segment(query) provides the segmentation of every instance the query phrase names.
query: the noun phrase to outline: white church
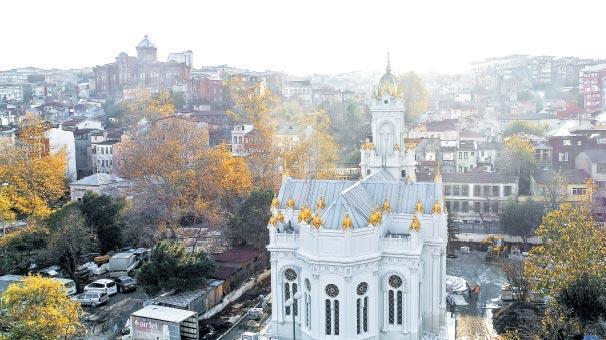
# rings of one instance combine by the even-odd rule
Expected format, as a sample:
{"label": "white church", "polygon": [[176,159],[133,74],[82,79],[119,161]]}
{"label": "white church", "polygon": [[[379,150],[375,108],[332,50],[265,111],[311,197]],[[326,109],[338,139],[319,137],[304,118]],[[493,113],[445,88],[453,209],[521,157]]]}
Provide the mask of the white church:
{"label": "white church", "polygon": [[268,226],[271,241],[267,247],[271,254],[272,335],[282,339],[293,339],[293,316],[296,339],[446,339],[446,259],[447,221],[440,173],[436,173],[435,182],[417,182],[415,177],[414,144],[406,142],[405,104],[399,97],[395,78],[388,63],[387,69],[376,90],[376,101],[372,109],[372,141],[366,140],[361,147],[361,168],[364,178],[358,181],[301,179],[285,178],[271,208],[272,214]]}

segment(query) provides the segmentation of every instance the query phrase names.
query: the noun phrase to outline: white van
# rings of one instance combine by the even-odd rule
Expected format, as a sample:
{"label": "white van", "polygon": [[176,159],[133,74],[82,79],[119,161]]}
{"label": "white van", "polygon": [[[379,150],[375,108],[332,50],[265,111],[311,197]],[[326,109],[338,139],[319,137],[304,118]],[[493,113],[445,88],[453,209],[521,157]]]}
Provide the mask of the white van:
{"label": "white van", "polygon": [[84,287],[84,292],[104,292],[108,294],[109,296],[113,295],[117,293],[117,288],[116,284],[113,280],[107,279],[100,279],[91,283]]}
{"label": "white van", "polygon": [[76,294],[77,291],[75,282],[73,280],[64,278],[57,278],[56,280],[60,282],[64,287],[68,296],[72,296],[72,295]]}
{"label": "white van", "polygon": [[113,255],[109,260],[109,265],[110,277],[115,278],[123,276],[127,276],[132,270],[136,268],[139,263],[139,256],[132,252],[124,252]]}

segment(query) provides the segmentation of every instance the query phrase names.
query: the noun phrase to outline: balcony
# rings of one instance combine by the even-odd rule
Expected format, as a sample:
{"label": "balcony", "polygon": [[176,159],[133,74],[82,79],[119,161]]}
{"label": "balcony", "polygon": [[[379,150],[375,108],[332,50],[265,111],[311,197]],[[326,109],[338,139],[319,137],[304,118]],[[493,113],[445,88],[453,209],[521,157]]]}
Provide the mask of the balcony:
{"label": "balcony", "polygon": [[274,248],[291,249],[298,249],[299,245],[299,241],[300,237],[299,234],[293,233],[281,233],[275,232],[277,233],[270,233],[270,247]]}

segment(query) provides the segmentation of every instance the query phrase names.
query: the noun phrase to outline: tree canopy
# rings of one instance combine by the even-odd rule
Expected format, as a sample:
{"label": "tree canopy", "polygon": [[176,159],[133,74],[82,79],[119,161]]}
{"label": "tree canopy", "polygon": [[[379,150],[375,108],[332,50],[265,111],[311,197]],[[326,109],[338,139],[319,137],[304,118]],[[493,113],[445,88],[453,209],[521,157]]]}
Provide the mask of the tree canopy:
{"label": "tree canopy", "polygon": [[0,257],[0,271],[5,272],[12,272],[25,273],[29,268],[32,261],[35,261],[41,251],[46,247],[49,234],[48,229],[35,221],[29,221],[29,225],[26,227],[0,237],[0,247],[3,253]]}
{"label": "tree canopy", "polygon": [[507,139],[505,142],[504,150],[501,157],[497,163],[497,167],[507,174],[512,175],[519,176],[519,190],[520,194],[528,194],[530,186],[530,176],[537,166],[537,161],[534,152],[534,148],[530,142],[516,136],[514,136]]}
{"label": "tree canopy", "polygon": [[121,232],[122,226],[121,215],[126,203],[124,198],[116,198],[102,194],[96,194],[91,192],[87,192],[78,204],[88,226],[95,231],[98,242],[100,252],[104,254],[111,250],[119,249],[122,245],[121,240]]}
{"label": "tree canopy", "polygon": [[526,201],[519,201],[509,200],[502,204],[499,210],[499,218],[500,224],[504,232],[510,235],[520,236],[524,239],[526,239],[534,234],[534,230],[541,222],[544,211],[544,205],[531,199],[530,199]]}
{"label": "tree canopy", "polygon": [[60,337],[71,337],[81,330],[80,318],[82,311],[79,303],[72,300],[65,293],[63,285],[57,280],[35,276],[28,276],[21,282],[10,285],[2,296],[3,306],[3,313],[0,319],[0,324],[8,328],[7,339],[33,339],[54,340]]}
{"label": "tree canopy", "polygon": [[252,191],[249,197],[242,203],[237,212],[230,218],[229,225],[231,231],[234,237],[236,243],[243,245],[251,245],[258,249],[265,247],[268,243],[267,222],[270,216],[269,207],[273,197],[273,192],[269,190],[256,189]]}
{"label": "tree canopy", "polygon": [[215,269],[215,264],[206,254],[200,251],[189,252],[183,245],[172,241],[165,240],[159,242],[153,249],[151,253],[150,260],[141,267],[138,273],[137,278],[139,283],[147,293],[154,294],[164,290],[177,289],[182,291],[185,290],[202,287],[205,283],[208,276],[213,274]]}
{"label": "tree canopy", "polygon": [[505,129],[502,133],[503,137],[508,137],[513,136],[519,134],[527,134],[531,135],[542,136],[545,134],[545,130],[538,128],[527,123],[523,121],[516,120],[509,123]]}
{"label": "tree canopy", "polygon": [[406,122],[412,123],[417,121],[421,113],[427,111],[428,107],[428,94],[423,81],[419,75],[412,71],[398,76],[398,87],[401,97],[405,100],[407,108],[406,111]]}
{"label": "tree canopy", "polygon": [[128,98],[123,101],[123,105],[122,112],[119,118],[120,123],[124,126],[130,126],[135,125],[144,120],[150,123],[160,118],[172,115],[176,112],[173,95],[167,89],[154,94],[152,94],[148,89],[141,88],[134,91]]}

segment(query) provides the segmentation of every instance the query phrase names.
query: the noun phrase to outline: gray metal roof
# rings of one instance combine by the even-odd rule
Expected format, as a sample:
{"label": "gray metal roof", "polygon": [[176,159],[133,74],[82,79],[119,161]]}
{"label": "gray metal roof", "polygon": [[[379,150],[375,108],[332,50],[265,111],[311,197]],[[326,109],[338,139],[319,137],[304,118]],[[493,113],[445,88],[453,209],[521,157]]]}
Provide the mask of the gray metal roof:
{"label": "gray metal roof", "polygon": [[399,214],[412,214],[419,199],[425,207],[425,213],[430,213],[436,199],[442,197],[442,191],[441,186],[433,182],[426,182],[406,183],[396,179],[386,170],[382,170],[359,181],[321,180],[305,180],[289,179],[281,186],[279,199],[281,203],[280,208],[285,209],[288,197],[292,197],[295,201],[295,210],[299,210],[305,203],[314,211],[318,197],[323,196],[326,206],[321,215],[324,229],[340,229],[346,212],[350,216],[354,228],[366,227],[372,210],[382,206],[385,199],[390,203],[392,213]]}

